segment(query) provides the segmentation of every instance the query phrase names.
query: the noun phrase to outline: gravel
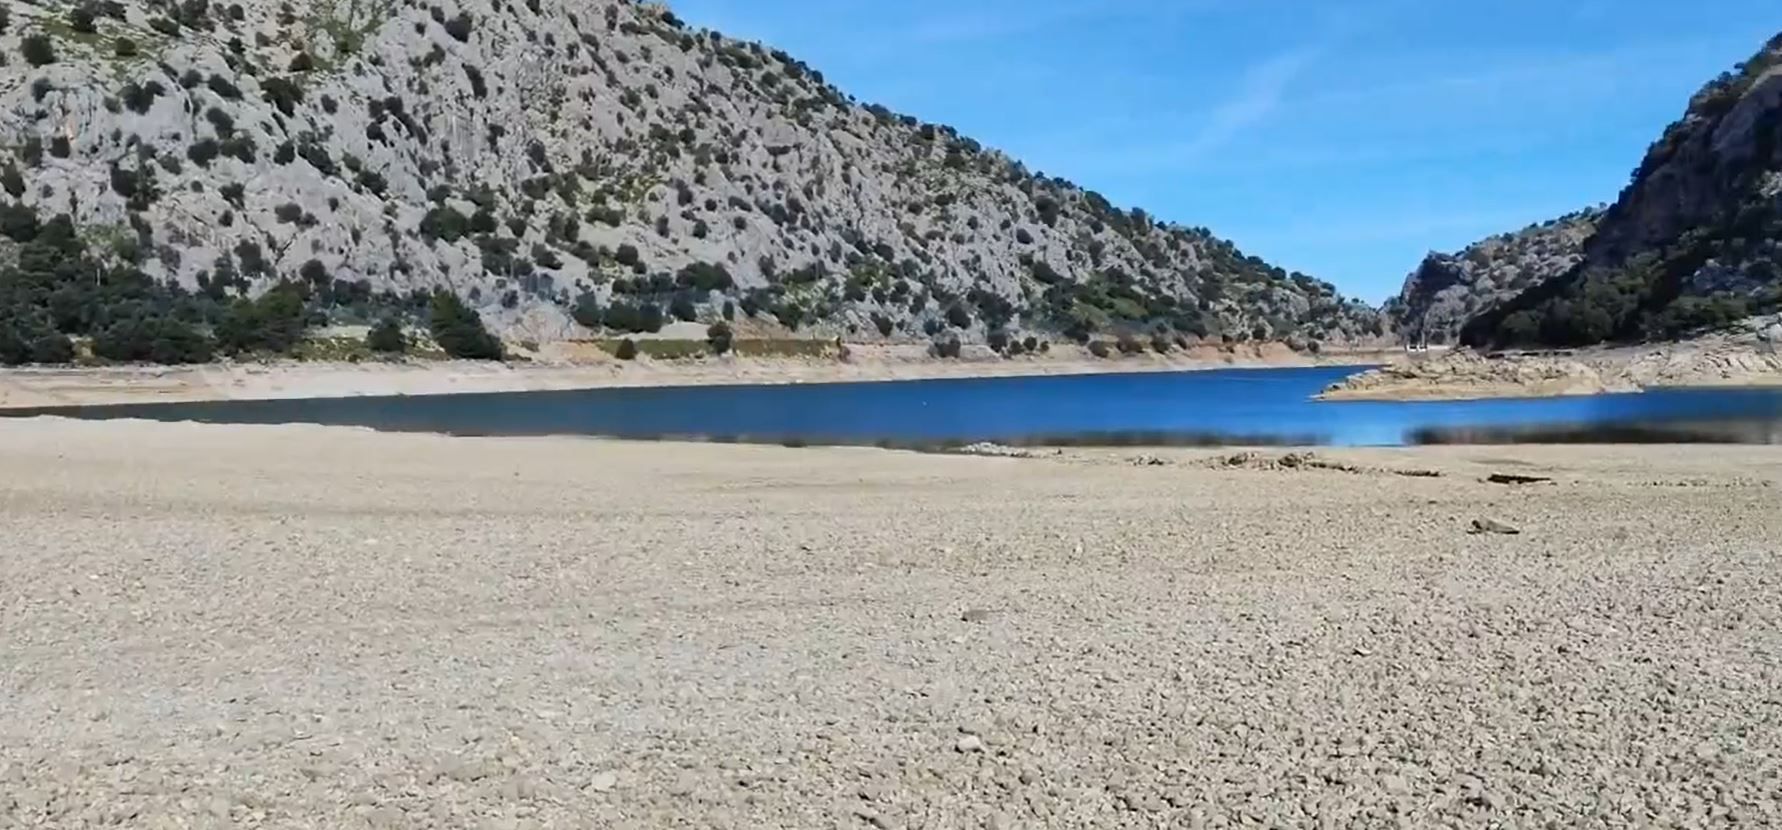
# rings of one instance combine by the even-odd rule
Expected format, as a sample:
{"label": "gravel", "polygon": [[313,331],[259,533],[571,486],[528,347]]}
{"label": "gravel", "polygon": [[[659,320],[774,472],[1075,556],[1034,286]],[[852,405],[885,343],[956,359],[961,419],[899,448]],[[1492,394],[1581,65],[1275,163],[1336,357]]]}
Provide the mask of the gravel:
{"label": "gravel", "polygon": [[[83,423],[41,419],[0,425],[0,827],[380,827],[1681,826],[1782,825],[1782,452],[1770,447],[1466,448],[1331,453],[1346,469],[1220,469],[1209,452],[1158,451],[1170,464],[1135,468],[1123,453],[1072,450],[1056,457],[1011,459],[840,449],[622,443],[571,439],[463,439],[316,428]],[[1507,468],[1556,479],[1541,488],[1501,488],[1480,479]],[[1467,533],[1482,514],[1515,524],[1520,536]],[[1442,478],[1397,476],[1393,468],[1442,469]]]}

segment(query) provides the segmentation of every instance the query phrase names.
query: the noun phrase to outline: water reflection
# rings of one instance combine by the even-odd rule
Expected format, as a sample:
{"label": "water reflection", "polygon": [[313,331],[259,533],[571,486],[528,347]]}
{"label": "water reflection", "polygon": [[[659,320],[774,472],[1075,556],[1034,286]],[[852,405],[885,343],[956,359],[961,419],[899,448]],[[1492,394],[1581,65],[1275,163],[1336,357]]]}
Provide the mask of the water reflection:
{"label": "water reflection", "polygon": [[1409,443],[1421,445],[1459,444],[1506,444],[1525,443],[1554,444],[1659,443],[1684,444],[1782,444],[1782,422],[1771,420],[1733,420],[1717,421],[1581,424],[1548,426],[1431,428],[1414,430]]}

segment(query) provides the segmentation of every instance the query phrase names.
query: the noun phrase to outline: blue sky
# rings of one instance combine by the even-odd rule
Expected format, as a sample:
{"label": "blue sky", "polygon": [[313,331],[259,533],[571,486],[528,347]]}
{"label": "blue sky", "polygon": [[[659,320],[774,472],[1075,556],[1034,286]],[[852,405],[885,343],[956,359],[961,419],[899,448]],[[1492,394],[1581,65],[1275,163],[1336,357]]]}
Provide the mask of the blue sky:
{"label": "blue sky", "polygon": [[1755,52],[1782,24],[1782,5],[1770,0],[1152,0],[678,0],[672,6],[688,23],[779,46],[820,70],[845,92],[936,123],[948,124],[1043,171],[1100,191],[1117,204],[1142,207],[1161,218],[1209,228],[1265,259],[1330,280],[1351,294],[1376,303],[1394,292],[1423,255],[1614,198],[1643,153],[1703,82]]}

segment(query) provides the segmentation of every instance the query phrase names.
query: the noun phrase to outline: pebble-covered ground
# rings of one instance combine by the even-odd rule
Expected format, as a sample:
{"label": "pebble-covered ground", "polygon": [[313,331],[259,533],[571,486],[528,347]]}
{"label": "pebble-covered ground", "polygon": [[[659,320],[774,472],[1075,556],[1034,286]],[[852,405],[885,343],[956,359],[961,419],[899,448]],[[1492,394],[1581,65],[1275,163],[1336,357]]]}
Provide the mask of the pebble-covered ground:
{"label": "pebble-covered ground", "polygon": [[[1321,453],[1316,464],[1269,453],[1228,464],[1209,451],[1076,451],[1027,457],[935,456],[874,450],[617,443],[574,439],[461,439],[302,427],[252,428],[0,420],[0,827],[1350,827],[1782,826],[1782,448],[1493,448]],[[1492,471],[1553,478],[1551,483],[1486,484]]]}

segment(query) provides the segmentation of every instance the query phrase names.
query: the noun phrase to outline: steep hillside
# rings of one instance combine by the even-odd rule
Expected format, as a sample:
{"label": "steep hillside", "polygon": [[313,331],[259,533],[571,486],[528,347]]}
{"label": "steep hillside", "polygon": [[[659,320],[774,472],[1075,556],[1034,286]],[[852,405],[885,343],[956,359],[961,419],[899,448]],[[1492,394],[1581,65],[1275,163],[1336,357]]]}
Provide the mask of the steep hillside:
{"label": "steep hillside", "polygon": [[1541,283],[1564,274],[1581,261],[1583,244],[1593,233],[1602,211],[1594,208],[1477,242],[1457,254],[1431,253],[1407,279],[1399,295],[1388,301],[1383,310],[1393,331],[1406,342],[1442,345],[1457,342],[1460,329],[1471,318]]}
{"label": "steep hillside", "polygon": [[1782,35],[1775,37],[1758,55],[1705,86],[1689,103],[1686,113],[1653,145],[1616,203],[1604,214],[1593,237],[1584,245],[1583,260],[1565,275],[1535,287],[1475,319],[1463,329],[1463,340],[1472,345],[1538,344],[1583,345],[1606,341],[1679,336],[1782,306]]}
{"label": "steep hillside", "polygon": [[[0,176],[20,225],[44,226],[65,213],[88,255],[116,263],[99,272],[140,270],[136,294],[171,283],[217,303],[290,280],[310,319],[361,320],[421,307],[435,288],[454,291],[512,337],[565,338],[596,328],[651,331],[665,318],[756,317],[789,328],[863,337],[992,339],[995,331],[1141,332],[1312,343],[1378,334],[1379,316],[1320,281],[1273,267],[1200,229],[1168,225],[1046,176],[949,129],[854,102],[790,55],[687,26],[656,4],[551,0],[318,0],[211,2],[204,0],[86,0],[82,3],[8,4],[0,44],[0,139],[15,150]],[[200,332],[214,313],[175,302]]]}

